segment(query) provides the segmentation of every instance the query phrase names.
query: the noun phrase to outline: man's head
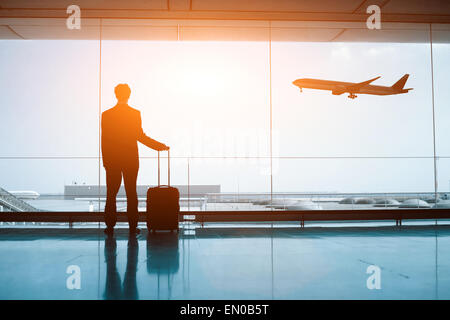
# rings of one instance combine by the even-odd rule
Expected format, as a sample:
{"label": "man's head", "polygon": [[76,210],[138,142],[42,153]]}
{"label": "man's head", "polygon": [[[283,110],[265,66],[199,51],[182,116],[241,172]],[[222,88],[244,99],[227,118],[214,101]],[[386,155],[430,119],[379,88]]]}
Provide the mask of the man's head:
{"label": "man's head", "polygon": [[118,84],[115,88],[115,94],[117,99],[119,103],[127,103],[131,93],[131,91],[130,87],[126,84]]}

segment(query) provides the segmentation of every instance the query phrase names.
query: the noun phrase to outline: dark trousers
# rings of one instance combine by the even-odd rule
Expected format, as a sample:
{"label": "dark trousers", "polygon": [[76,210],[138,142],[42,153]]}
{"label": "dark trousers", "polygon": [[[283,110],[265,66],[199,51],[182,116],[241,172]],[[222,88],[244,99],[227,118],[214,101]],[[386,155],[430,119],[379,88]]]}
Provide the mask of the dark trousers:
{"label": "dark trousers", "polygon": [[133,228],[137,227],[138,219],[138,210],[137,181],[138,168],[131,168],[109,167],[105,168],[106,172],[107,196],[105,208],[105,222],[108,227],[114,227],[117,221],[116,197],[120,187],[123,176],[127,200],[127,212],[129,227]]}

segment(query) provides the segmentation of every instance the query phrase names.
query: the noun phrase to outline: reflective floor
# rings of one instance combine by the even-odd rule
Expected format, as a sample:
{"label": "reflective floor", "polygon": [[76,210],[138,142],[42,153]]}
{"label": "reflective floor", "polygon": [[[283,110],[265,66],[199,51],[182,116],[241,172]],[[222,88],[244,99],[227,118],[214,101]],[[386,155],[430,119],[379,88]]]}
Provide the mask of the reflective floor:
{"label": "reflective floor", "polygon": [[98,228],[0,228],[0,299],[450,299],[450,226],[347,226],[292,228],[277,226],[217,226],[183,231],[178,234],[165,232],[148,235],[145,229],[136,237],[129,237],[127,229],[118,229],[114,237],[107,237]]}

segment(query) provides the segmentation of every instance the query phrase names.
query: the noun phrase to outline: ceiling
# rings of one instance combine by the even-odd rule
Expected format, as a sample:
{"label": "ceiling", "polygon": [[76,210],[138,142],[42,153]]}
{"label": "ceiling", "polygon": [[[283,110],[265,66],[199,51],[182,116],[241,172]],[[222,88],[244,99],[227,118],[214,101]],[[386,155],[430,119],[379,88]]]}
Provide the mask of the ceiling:
{"label": "ceiling", "polygon": [[[450,42],[450,0],[264,0],[89,0],[0,0],[0,39],[100,39],[165,40],[224,40],[247,41],[296,41],[345,42],[349,41],[370,42],[429,42],[431,36],[434,42]],[[66,26],[67,6],[77,4],[81,9],[81,29],[69,30]],[[366,25],[366,21],[370,15],[366,12],[367,6],[377,4],[381,9],[381,30],[369,30]]]}

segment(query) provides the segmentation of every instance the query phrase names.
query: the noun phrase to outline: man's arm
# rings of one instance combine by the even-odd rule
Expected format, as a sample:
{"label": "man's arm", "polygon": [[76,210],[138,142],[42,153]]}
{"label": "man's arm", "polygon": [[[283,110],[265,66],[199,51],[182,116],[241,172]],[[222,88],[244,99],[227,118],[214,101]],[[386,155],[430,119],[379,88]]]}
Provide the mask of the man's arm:
{"label": "man's arm", "polygon": [[155,150],[160,151],[167,150],[170,148],[164,144],[157,141],[147,136],[144,132],[142,128],[142,124],[140,112],[138,114],[138,133],[137,140],[146,146]]}

